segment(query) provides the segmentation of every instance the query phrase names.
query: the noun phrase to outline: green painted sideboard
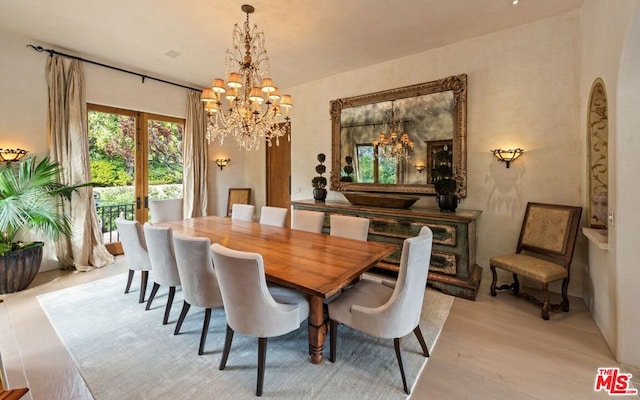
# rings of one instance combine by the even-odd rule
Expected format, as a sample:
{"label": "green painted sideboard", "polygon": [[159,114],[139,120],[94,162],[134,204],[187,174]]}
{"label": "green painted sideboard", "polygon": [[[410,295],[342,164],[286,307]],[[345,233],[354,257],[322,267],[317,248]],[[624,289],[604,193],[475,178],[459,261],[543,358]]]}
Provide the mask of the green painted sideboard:
{"label": "green painted sideboard", "polygon": [[442,212],[435,208],[424,208],[412,207],[408,209],[387,208],[355,205],[350,203],[337,201],[317,202],[313,200],[301,200],[291,202],[294,209],[321,211],[325,213],[324,231],[329,232],[330,225],[329,218],[330,214],[348,215],[369,218],[370,222],[368,240],[385,242],[396,244],[398,249],[375,267],[397,272],[400,260],[401,250],[404,239],[418,234],[422,226],[428,226],[432,231],[434,237],[427,284],[448,294],[468,299],[475,300],[483,269],[476,264],[476,221],[482,211],[459,209],[455,212]]}

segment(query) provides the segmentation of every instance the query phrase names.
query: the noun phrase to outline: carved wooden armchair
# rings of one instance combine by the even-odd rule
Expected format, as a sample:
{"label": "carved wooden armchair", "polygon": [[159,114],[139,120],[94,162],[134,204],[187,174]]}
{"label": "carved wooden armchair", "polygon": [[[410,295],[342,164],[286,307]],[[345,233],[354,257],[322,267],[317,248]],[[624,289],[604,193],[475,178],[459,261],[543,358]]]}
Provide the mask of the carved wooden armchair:
{"label": "carved wooden armchair", "polygon": [[[565,312],[569,312],[569,300],[567,294],[570,277],[570,268],[581,216],[582,207],[535,203],[528,202],[515,254],[495,256],[490,259],[490,267],[492,274],[491,295],[496,297],[496,290],[509,290],[514,294],[542,307],[541,315],[543,319],[549,320],[549,311],[556,311],[560,309]],[[542,301],[526,293],[520,293],[519,275],[540,283],[544,292],[544,300]],[[548,289],[549,283],[562,280],[562,301],[558,304],[551,304]],[[497,286],[497,278],[496,267],[511,272],[513,276],[513,283]]]}

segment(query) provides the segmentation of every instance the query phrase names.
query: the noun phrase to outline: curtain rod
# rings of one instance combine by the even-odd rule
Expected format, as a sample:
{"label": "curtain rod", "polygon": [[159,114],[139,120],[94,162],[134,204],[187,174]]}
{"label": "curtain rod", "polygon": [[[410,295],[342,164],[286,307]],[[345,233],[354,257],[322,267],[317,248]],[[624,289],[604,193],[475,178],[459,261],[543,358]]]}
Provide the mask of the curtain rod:
{"label": "curtain rod", "polygon": [[63,53],[57,51],[52,49],[46,49],[41,46],[27,45],[27,46],[40,53],[43,52],[48,52],[50,56],[57,55],[81,61],[100,66],[106,68],[126,73],[137,76],[142,78],[142,83],[144,83],[146,78],[163,83],[175,86],[200,92],[202,92],[202,89],[198,89],[162,79],[146,75],[132,71],[109,65],[90,60],[75,56]]}

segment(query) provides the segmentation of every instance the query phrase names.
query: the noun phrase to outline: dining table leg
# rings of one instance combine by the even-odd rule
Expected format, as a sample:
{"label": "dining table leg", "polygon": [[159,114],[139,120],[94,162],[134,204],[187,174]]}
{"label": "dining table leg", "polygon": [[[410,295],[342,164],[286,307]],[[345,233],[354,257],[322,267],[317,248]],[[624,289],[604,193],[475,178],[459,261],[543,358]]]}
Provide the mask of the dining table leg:
{"label": "dining table leg", "polygon": [[309,347],[311,358],[311,362],[315,364],[320,364],[323,360],[323,349],[327,332],[327,328],[324,313],[324,307],[323,298],[318,296],[311,296],[310,301],[310,305],[309,326],[308,324]]}

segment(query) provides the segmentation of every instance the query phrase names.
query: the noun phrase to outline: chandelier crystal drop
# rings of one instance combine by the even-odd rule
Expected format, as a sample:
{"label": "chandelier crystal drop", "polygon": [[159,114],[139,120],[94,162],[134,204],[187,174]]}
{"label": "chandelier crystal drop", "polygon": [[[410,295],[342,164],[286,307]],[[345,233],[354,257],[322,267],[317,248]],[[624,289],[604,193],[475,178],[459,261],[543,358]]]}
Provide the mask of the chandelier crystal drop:
{"label": "chandelier crystal drop", "polygon": [[[384,124],[384,130],[380,134],[378,139],[374,139],[372,142],[376,156],[398,161],[411,158],[413,154],[414,142],[410,139],[408,134],[402,130],[402,123],[395,120],[394,103],[395,102],[391,101],[391,117],[389,122]],[[399,132],[404,132],[401,134],[397,133]]]}
{"label": "chandelier crystal drop", "polygon": [[[262,141],[266,141],[269,146],[279,145],[279,139],[290,132],[289,110],[293,105],[291,95],[280,95],[278,89],[270,77],[270,63],[264,44],[264,32],[258,31],[257,24],[250,28],[248,15],[254,12],[252,5],[244,5],[240,8],[246,13],[246,20],[242,29],[235,23],[233,33],[233,47],[226,50],[225,65],[226,84],[222,78],[215,78],[210,88],[204,88],[200,99],[205,103],[205,109],[208,115],[207,128],[207,141],[217,140],[222,144],[226,136],[234,137],[239,146],[247,150],[258,150]],[[222,104],[223,97],[226,102],[226,106]]]}

